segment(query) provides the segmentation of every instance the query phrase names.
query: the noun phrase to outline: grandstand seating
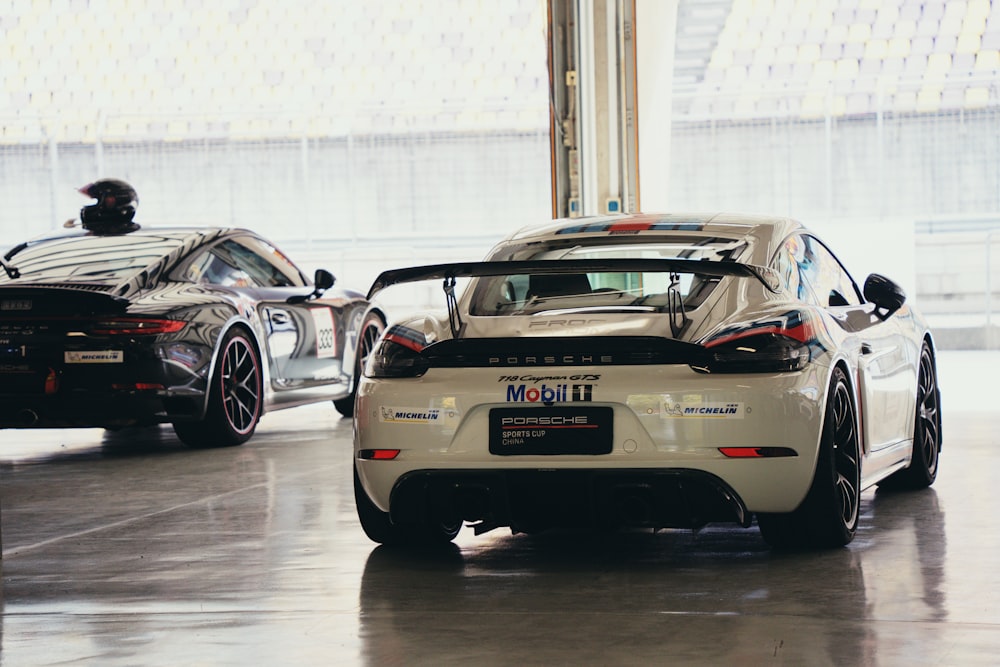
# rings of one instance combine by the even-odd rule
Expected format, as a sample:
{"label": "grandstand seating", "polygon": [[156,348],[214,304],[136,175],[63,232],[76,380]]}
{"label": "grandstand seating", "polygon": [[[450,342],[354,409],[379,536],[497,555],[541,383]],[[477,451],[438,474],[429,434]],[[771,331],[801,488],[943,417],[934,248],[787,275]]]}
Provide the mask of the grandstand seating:
{"label": "grandstand seating", "polygon": [[[169,0],[107,0],[85,3],[72,0],[0,0],[0,144],[51,137],[70,142],[93,142],[98,135],[111,140],[124,121],[101,119],[128,115],[131,131],[167,139],[189,139],[211,127],[223,137],[259,131],[262,137],[323,135],[348,122],[370,123],[374,114],[356,114],[358,110],[402,108],[426,112],[424,120],[433,121],[439,112],[461,104],[471,127],[529,123],[532,130],[547,125],[547,79],[544,30],[544,3],[540,0],[409,0],[397,2],[314,2],[307,0],[217,0],[210,3],[183,3],[184,11],[176,11]],[[222,123],[208,121],[231,116]],[[444,112],[445,122],[456,118]]]}
{"label": "grandstand seating", "polygon": [[[107,0],[85,3],[72,0],[0,0],[0,143],[32,142],[51,137],[71,143],[116,139],[116,133],[173,140],[213,136],[322,136],[345,131],[413,131],[415,121],[428,130],[471,130],[501,126],[534,130],[548,126],[544,0],[401,0],[397,2],[315,2],[308,0],[219,0],[209,3],[187,3],[177,12],[169,0]],[[679,0],[674,112],[682,114],[743,117],[788,114],[810,117],[980,108],[1000,99],[1000,10],[988,0]],[[407,109],[409,121],[390,114],[392,109]]]}
{"label": "grandstand seating", "polygon": [[[773,114],[778,97],[785,108],[804,116],[872,114],[877,111],[932,112],[954,109],[974,109],[999,102],[1000,94],[1000,13],[989,0],[822,0],[811,2],[794,0],[735,0],[721,15],[723,22],[709,60],[699,76],[689,76],[696,88],[676,87],[675,108],[692,116],[721,113],[739,116],[767,116]],[[687,0],[689,4],[718,8],[719,0]],[[680,12],[679,33],[684,36],[686,13]]]}

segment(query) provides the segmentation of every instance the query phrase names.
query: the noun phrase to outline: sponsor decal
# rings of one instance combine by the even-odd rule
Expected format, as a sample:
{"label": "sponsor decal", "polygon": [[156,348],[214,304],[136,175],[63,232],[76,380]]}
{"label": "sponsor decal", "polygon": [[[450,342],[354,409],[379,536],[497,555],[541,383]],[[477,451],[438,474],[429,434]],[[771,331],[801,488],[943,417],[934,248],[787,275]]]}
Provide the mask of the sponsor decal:
{"label": "sponsor decal", "polygon": [[675,419],[695,418],[702,419],[743,419],[746,411],[742,402],[719,403],[699,402],[672,403],[665,400],[661,414],[664,418]]}
{"label": "sponsor decal", "polygon": [[610,235],[623,234],[637,234],[643,231],[701,231],[705,226],[699,221],[673,221],[665,219],[660,221],[646,222],[629,221],[589,223],[567,227],[557,231],[556,234],[606,233]]}
{"label": "sponsor decal", "polygon": [[442,417],[442,410],[438,408],[402,408],[381,406],[379,415],[381,422],[419,424],[429,424],[441,422]]}
{"label": "sponsor decal", "polygon": [[311,308],[310,312],[314,321],[316,336],[316,354],[317,358],[330,358],[336,356],[336,332],[331,311],[325,308]]}
{"label": "sponsor decal", "polygon": [[120,350],[102,350],[100,351],[64,351],[64,362],[68,364],[82,364],[93,363],[97,364],[110,363],[124,363],[124,352]]}
{"label": "sponsor decal", "polygon": [[539,386],[531,386],[524,384],[508,384],[506,391],[506,402],[512,402],[543,403],[592,401],[594,384],[558,384],[550,386],[543,383]]}

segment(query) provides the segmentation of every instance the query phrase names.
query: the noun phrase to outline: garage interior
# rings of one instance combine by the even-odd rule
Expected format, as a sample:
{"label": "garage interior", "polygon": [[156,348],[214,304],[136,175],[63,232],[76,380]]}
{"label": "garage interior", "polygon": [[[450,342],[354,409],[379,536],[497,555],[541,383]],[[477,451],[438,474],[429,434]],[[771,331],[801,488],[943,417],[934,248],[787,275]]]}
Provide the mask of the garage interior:
{"label": "garage interior", "polygon": [[710,526],[700,531],[672,530],[605,535],[580,532],[516,536],[502,529],[476,536],[467,528],[445,549],[398,551],[369,542],[356,520],[351,478],[352,424],[327,405],[314,405],[265,415],[253,440],[238,448],[190,451],[178,442],[170,429],[7,432],[0,467],[3,532],[3,664],[17,665],[423,664],[674,664],[993,665],[998,646],[996,593],[1000,577],[990,565],[997,545],[991,460],[1000,418],[978,378],[1000,372],[1000,355],[944,351],[940,359],[945,438],[938,481],[928,489],[912,493],[863,494],[859,532],[848,548],[816,553],[783,553],[770,551],[756,527]]}
{"label": "garage interior", "polygon": [[[774,553],[756,531],[725,526],[609,535],[567,532],[528,536],[498,530],[477,536],[466,528],[447,549],[397,551],[370,543],[357,523],[351,481],[352,423],[324,404],[267,414],[249,444],[225,450],[189,450],[169,429],[4,431],[0,436],[1,665],[470,664],[989,665],[1000,650],[1000,574],[990,565],[998,544],[992,465],[1000,419],[988,383],[1000,370],[992,311],[1000,274],[991,251],[1000,221],[1000,11],[989,2],[843,0],[813,3],[725,0],[523,0],[497,14],[492,2],[468,2],[462,8],[481,23],[457,23],[449,34],[497,32],[489,50],[523,48],[520,37],[541,26],[547,47],[526,55],[546,77],[539,89],[537,73],[478,70],[493,92],[507,85],[506,100],[541,96],[543,107],[486,103],[417,125],[418,113],[374,115],[357,142],[322,143],[339,132],[331,106],[262,153],[239,153],[311,166],[278,183],[317,194],[331,174],[366,201],[339,195],[331,205],[352,222],[325,235],[321,225],[299,228],[282,245],[364,291],[383,260],[393,265],[477,258],[505,228],[495,200],[450,206],[418,187],[415,201],[429,211],[406,219],[392,179],[416,179],[402,169],[381,174],[389,183],[364,184],[360,174],[323,171],[308,160],[329,150],[367,158],[387,146],[410,171],[451,121],[468,137],[474,127],[492,127],[469,149],[484,154],[483,177],[514,174],[521,150],[534,158],[525,189],[489,194],[510,199],[511,219],[630,210],[705,206],[716,195],[724,207],[752,206],[800,216],[847,253],[856,277],[887,263],[937,327],[944,441],[941,473],[933,487],[916,493],[864,493],[859,534],[847,548],[823,553]],[[30,119],[52,116],[26,93],[29,80],[57,80],[23,63],[45,60],[42,37],[10,55],[18,64],[1,99],[3,164],[41,164],[0,185],[4,194],[33,180],[0,221],[5,246],[21,240],[27,211],[40,201],[52,208],[41,224],[55,226],[80,203],[60,183],[81,184],[97,169],[134,169],[137,153],[156,170],[180,154],[188,161],[203,145],[190,132],[215,132],[212,117],[113,114],[100,121],[65,116],[59,132]],[[323,20],[367,27],[392,24],[385,40],[420,51],[407,27],[426,19],[406,3],[384,3],[375,17],[332,1],[322,4]],[[241,216],[241,196],[219,195],[170,177],[172,199],[149,188],[152,211],[170,211],[179,191]],[[47,38],[69,35],[71,6],[53,2],[43,15],[1,22],[7,36],[37,19]],[[238,25],[281,18],[272,3],[232,1],[223,20]],[[132,104],[156,104],[163,88],[182,87],[190,75],[179,58],[161,79],[148,74],[146,97]],[[242,225],[275,225],[270,193],[254,176],[245,205],[263,212]],[[377,94],[367,83],[380,63],[320,61],[309,65],[371,72],[355,75],[349,95]],[[295,122],[275,112],[247,126],[254,147]],[[433,166],[455,181],[465,148],[450,135]],[[46,103],[81,107],[83,93],[59,78]],[[328,214],[318,194],[287,198],[315,219]],[[766,156],[787,152],[789,143],[808,155],[783,171]],[[804,188],[792,173],[816,168],[816,187]],[[777,185],[731,180],[737,167]],[[902,77],[894,89],[876,76],[898,67]],[[367,214],[374,214],[378,243],[364,234]],[[479,208],[483,229],[461,228]],[[760,74],[791,81],[773,91]],[[414,129],[420,140],[401,139],[399,125]],[[443,41],[454,57],[471,46]],[[392,75],[403,81],[414,72],[402,66]],[[492,145],[509,139],[509,155]]]}

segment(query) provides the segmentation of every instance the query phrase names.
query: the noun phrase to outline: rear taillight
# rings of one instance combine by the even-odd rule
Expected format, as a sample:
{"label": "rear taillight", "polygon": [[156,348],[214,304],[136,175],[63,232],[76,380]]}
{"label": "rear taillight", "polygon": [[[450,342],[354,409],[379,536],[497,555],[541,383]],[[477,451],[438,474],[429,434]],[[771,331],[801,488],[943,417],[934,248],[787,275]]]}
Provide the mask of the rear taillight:
{"label": "rear taillight", "polygon": [[398,325],[392,327],[385,332],[378,346],[371,356],[366,373],[371,378],[395,378],[418,377],[424,374],[429,367],[429,363],[421,353],[427,342],[422,333]]}
{"label": "rear taillight", "polygon": [[722,373],[747,373],[792,372],[802,370],[812,358],[812,349],[817,343],[814,329],[810,320],[799,312],[793,312],[775,320],[752,323],[720,333],[703,343],[707,353],[706,365],[695,369],[703,372]]}
{"label": "rear taillight", "polygon": [[112,319],[96,321],[87,329],[87,333],[94,335],[150,335],[175,333],[186,327],[186,322],[178,320],[151,318],[117,318]]}

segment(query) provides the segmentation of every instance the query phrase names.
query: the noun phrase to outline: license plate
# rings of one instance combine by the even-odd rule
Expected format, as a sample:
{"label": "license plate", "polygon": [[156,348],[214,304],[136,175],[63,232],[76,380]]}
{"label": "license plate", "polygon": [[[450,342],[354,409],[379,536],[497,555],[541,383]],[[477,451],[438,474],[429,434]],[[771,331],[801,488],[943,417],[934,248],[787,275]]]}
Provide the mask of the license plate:
{"label": "license plate", "polygon": [[489,451],[496,455],[549,455],[572,454],[596,455],[607,454],[612,451],[613,435],[613,409],[609,407],[584,407],[516,408],[492,408],[489,414]]}

